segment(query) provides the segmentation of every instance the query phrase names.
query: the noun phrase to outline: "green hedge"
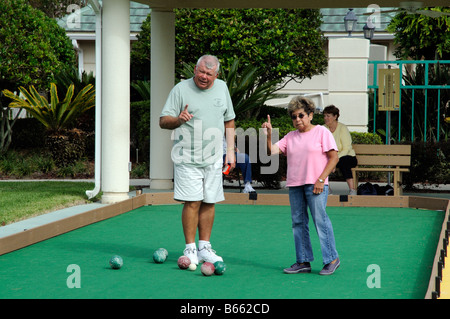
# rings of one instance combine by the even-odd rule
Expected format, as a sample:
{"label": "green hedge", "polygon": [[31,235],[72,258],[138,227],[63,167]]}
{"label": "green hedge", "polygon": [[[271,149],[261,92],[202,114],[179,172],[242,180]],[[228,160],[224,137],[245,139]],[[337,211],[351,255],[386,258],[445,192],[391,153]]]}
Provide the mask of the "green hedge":
{"label": "green hedge", "polygon": [[383,142],[380,136],[376,134],[371,133],[351,132],[350,132],[352,139],[352,143],[355,144],[383,144]]}

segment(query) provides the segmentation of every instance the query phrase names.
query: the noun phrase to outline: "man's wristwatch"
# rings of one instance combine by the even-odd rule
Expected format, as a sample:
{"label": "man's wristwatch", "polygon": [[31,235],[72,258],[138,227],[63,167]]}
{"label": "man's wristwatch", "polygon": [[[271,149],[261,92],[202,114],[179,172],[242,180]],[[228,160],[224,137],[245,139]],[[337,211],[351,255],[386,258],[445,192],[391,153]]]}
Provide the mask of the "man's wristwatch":
{"label": "man's wristwatch", "polygon": [[324,183],[324,180],[319,178],[318,180],[320,183]]}

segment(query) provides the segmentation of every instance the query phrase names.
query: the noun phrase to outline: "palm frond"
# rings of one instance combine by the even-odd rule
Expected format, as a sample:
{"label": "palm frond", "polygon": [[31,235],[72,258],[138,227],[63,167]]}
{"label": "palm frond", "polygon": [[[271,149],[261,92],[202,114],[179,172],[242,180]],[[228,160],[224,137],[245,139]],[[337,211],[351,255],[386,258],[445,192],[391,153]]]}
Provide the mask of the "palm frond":
{"label": "palm frond", "polygon": [[91,83],[82,88],[74,99],[74,86],[72,83],[68,88],[64,100],[60,101],[58,97],[57,86],[51,82],[50,93],[50,102],[44,97],[39,94],[36,89],[31,85],[28,91],[24,87],[20,87],[19,90],[23,97],[18,96],[6,89],[2,92],[13,101],[8,106],[14,108],[24,108],[34,117],[44,125],[48,131],[55,132],[67,129],[75,120],[80,114],[95,106],[95,90]]}

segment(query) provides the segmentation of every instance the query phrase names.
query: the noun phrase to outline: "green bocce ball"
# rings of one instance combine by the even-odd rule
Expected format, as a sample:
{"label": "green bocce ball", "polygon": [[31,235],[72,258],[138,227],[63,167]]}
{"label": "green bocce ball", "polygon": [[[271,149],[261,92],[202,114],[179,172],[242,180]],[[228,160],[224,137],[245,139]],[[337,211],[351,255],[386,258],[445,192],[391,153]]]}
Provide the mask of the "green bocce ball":
{"label": "green bocce ball", "polygon": [[168,255],[168,251],[164,248],[161,248],[157,249],[163,251],[167,259]]}
{"label": "green bocce ball", "polygon": [[222,261],[218,261],[214,263],[215,271],[213,272],[217,275],[222,275],[226,270],[226,264]]}
{"label": "green bocce ball", "polygon": [[115,255],[113,256],[112,256],[109,262],[111,268],[114,269],[120,269],[123,265],[123,261],[122,257],[118,256],[119,255]]}
{"label": "green bocce ball", "polygon": [[153,253],[153,258],[154,262],[160,264],[165,262],[167,256],[165,250],[159,249]]}

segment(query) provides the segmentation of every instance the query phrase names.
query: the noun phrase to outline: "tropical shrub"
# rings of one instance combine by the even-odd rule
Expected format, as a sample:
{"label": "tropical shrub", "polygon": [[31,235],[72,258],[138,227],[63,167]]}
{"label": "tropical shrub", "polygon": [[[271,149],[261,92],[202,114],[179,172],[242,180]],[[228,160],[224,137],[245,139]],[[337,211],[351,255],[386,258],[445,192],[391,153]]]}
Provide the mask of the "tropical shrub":
{"label": "tropical shrub", "polygon": [[138,95],[139,95],[140,99],[145,101],[149,101],[150,99],[151,88],[150,81],[137,80],[135,81],[134,81],[130,84],[132,88],[134,88]]}
{"label": "tropical shrub", "polygon": [[52,154],[56,165],[61,166],[73,163],[84,155],[85,141],[83,132],[73,127],[74,121],[83,113],[95,106],[95,91],[92,85],[90,84],[80,90],[74,99],[74,84],[70,85],[65,96],[64,100],[60,101],[58,94],[56,85],[52,82],[50,90],[50,102],[44,97],[39,94],[36,89],[32,86],[27,90],[21,86],[19,89],[23,97],[18,96],[6,89],[2,92],[13,101],[8,106],[14,108],[22,108],[26,110],[35,118],[45,126],[46,130],[46,145]]}
{"label": "tropical shrub", "polygon": [[23,98],[15,94],[8,90],[3,91],[4,95],[13,100],[8,106],[12,108],[23,108],[43,124],[50,133],[60,132],[70,128],[70,126],[79,115],[91,108],[95,106],[95,91],[92,85],[88,85],[81,90],[74,99],[74,84],[70,85],[63,101],[59,99],[56,85],[51,82],[50,95],[50,102],[44,97],[40,95],[33,85],[27,90],[23,87],[18,88]]}
{"label": "tropical shrub", "polygon": [[[450,57],[450,17],[444,14],[437,17],[433,17],[420,14],[412,14],[402,11],[393,18],[388,26],[387,31],[394,33],[394,44],[397,45],[394,54],[398,59],[429,60],[442,59],[447,61]],[[433,8],[423,8],[437,13],[440,12],[450,13],[450,8],[439,7]]]}
{"label": "tropical shrub", "polygon": [[[64,99],[64,95],[72,83],[74,86],[74,97],[85,87],[90,84],[95,87],[95,77],[92,71],[88,73],[84,70],[81,75],[77,67],[73,67],[67,70],[63,70],[55,75],[55,83],[57,86],[58,93],[60,100]],[[84,132],[86,139],[86,144],[85,155],[91,159],[95,158],[95,121],[96,115],[95,108],[91,108],[80,114],[73,125]]]}

